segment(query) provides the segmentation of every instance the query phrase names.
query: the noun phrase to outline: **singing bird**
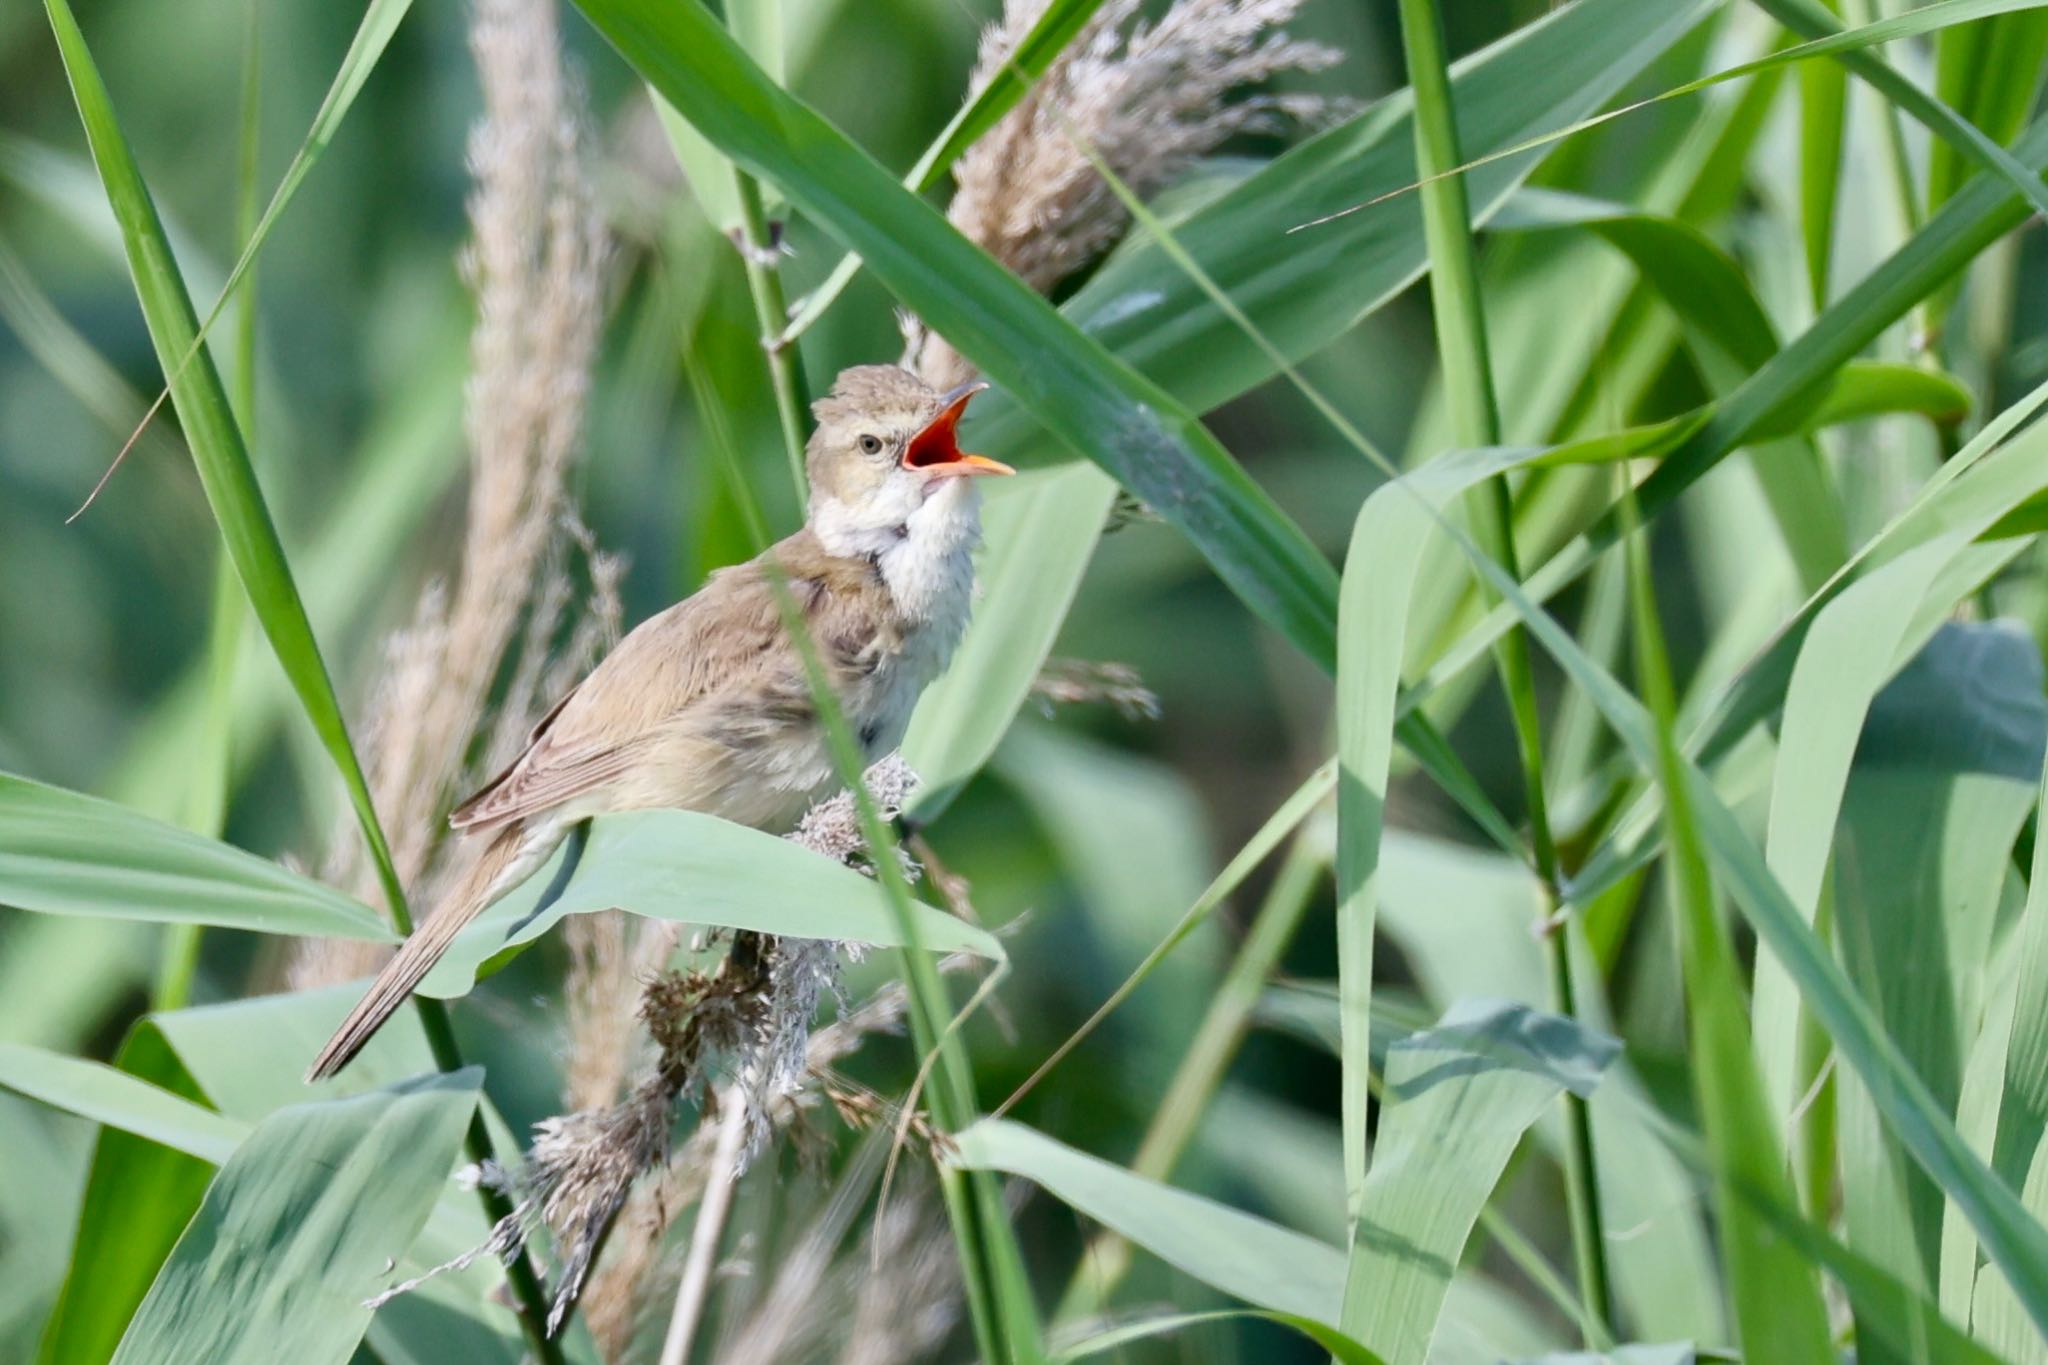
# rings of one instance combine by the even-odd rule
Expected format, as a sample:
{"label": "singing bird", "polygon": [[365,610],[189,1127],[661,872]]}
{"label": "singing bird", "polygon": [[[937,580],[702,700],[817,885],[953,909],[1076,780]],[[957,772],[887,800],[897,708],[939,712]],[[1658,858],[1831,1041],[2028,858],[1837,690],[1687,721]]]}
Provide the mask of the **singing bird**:
{"label": "singing bird", "polygon": [[[715,573],[696,594],[640,624],[537,724],[522,755],[449,817],[455,831],[489,840],[464,877],[402,946],[314,1061],[308,1080],[330,1076],[346,1065],[419,983],[467,923],[538,869],[576,824],[601,813],[659,807],[705,812],[776,833],[785,830],[838,781],[801,656],[785,625],[783,601],[794,603],[847,721],[871,760],[899,745],[920,692],[947,662],[968,620],[980,523],[975,476],[1013,473],[1006,464],[959,450],[956,426],[980,383],[939,394],[906,369],[877,364],[846,370],[813,409],[817,424],[806,448],[810,498],[806,526],[749,562]],[[788,598],[778,601],[775,576],[786,582]]]}

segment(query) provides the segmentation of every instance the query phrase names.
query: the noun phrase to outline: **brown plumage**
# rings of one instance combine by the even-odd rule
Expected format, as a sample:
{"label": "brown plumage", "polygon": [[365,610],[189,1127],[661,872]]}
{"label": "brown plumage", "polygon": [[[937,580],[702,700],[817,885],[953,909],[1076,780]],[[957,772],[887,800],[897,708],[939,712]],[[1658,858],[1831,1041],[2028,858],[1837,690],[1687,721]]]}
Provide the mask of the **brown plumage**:
{"label": "brown plumage", "polygon": [[749,562],[715,574],[697,594],[642,623],[537,725],[521,757],[451,814],[451,826],[466,835],[491,837],[473,868],[404,944],[313,1063],[309,1080],[331,1075],[347,1063],[420,982],[467,922],[541,866],[573,825],[600,813],[658,806],[701,811],[780,832],[836,780],[800,655],[784,626],[773,577],[781,576],[850,725],[872,757],[896,747],[918,694],[949,656],[965,623],[972,585],[971,551],[978,539],[978,510],[969,475],[1010,472],[1004,465],[959,451],[953,431],[973,389],[941,395],[896,366],[848,370],[814,410],[820,422],[807,450],[812,501],[806,526]]}

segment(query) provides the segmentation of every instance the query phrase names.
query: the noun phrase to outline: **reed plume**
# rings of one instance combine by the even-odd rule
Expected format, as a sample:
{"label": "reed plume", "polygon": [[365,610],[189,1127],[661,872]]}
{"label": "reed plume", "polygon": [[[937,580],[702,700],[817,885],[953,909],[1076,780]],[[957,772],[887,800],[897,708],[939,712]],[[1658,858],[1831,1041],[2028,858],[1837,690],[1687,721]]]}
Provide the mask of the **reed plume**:
{"label": "reed plume", "polygon": [[[430,902],[445,813],[481,736],[485,749],[503,749],[567,683],[586,670],[617,627],[616,562],[595,553],[574,522],[565,475],[579,454],[589,379],[602,322],[606,234],[584,166],[587,118],[582,94],[564,67],[554,0],[474,0],[469,37],[484,104],[468,145],[471,237],[460,264],[477,304],[464,413],[470,476],[461,554],[450,585],[435,581],[423,592],[410,624],[391,638],[367,726],[366,763],[401,880],[421,903]],[[302,945],[289,973],[296,988],[350,979],[374,968],[383,950],[360,943],[312,942]],[[373,898],[376,880],[353,830],[338,834],[327,870],[331,879]],[[555,638],[572,606],[568,559],[573,548],[586,560],[592,588],[558,657]],[[494,684],[511,673],[494,723],[488,717]]]}
{"label": "reed plume", "polygon": [[[1009,114],[962,155],[954,170],[957,189],[946,215],[955,227],[1044,295],[1097,259],[1129,226],[1128,212],[1097,168],[1096,159],[1143,197],[1165,186],[1233,135],[1319,119],[1332,107],[1322,96],[1237,92],[1284,72],[1321,70],[1340,59],[1340,51],[1284,33],[1302,0],[1180,0],[1154,23],[1140,18],[1141,0],[1108,0]],[[1001,69],[1046,8],[1046,0],[1006,0],[1001,19],[985,31],[970,85],[977,92]],[[919,333],[908,359],[935,387],[948,388],[972,375],[971,366],[935,334]]]}

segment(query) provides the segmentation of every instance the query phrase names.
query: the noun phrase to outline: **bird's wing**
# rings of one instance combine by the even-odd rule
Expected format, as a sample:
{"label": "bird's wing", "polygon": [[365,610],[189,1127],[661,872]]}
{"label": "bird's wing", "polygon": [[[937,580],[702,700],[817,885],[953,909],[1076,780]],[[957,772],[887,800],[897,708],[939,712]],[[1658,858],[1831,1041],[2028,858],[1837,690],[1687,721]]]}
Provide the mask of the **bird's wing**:
{"label": "bird's wing", "polygon": [[[450,825],[464,831],[487,831],[559,806],[608,785],[633,768],[685,713],[714,697],[781,691],[789,678],[801,687],[802,670],[784,631],[771,581],[762,558],[715,575],[697,594],[641,624],[537,726],[526,750],[501,774],[454,811]],[[796,601],[815,631],[838,636],[837,619],[860,593],[855,585],[872,572],[823,555],[805,531],[774,548]],[[838,641],[820,641],[829,659]]]}

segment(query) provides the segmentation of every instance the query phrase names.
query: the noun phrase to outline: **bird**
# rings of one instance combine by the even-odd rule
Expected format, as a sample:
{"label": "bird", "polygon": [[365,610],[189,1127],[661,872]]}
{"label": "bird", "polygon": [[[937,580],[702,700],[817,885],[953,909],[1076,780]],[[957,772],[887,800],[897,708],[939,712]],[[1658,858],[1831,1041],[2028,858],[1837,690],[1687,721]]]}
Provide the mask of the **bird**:
{"label": "bird", "polygon": [[1015,473],[1006,463],[960,450],[956,430],[969,401],[987,385],[972,381],[942,393],[898,365],[864,365],[846,369],[812,409],[816,424],[806,446],[807,512],[803,527],[745,563],[718,571],[693,595],[642,622],[537,722],[521,754],[448,817],[453,831],[484,843],[464,873],[400,947],[312,1063],[308,1082],[337,1074],[406,1000],[466,924],[540,868],[573,828],[598,814],[654,807],[704,812],[770,832],[784,832],[839,781],[799,646],[785,626],[791,605],[807,633],[843,714],[870,761],[900,745],[921,690],[944,668],[965,630],[973,596],[973,552],[981,540],[978,477]]}

